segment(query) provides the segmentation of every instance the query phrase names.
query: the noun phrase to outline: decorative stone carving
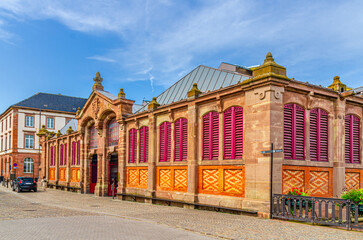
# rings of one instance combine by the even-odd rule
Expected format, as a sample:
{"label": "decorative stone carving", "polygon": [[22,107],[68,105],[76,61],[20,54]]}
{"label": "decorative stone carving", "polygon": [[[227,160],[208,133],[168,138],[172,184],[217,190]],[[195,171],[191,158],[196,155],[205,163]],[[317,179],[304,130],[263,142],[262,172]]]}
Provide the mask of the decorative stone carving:
{"label": "decorative stone carving", "polygon": [[98,118],[97,115],[100,109],[100,102],[99,98],[95,98],[93,102],[92,103],[92,109],[94,113],[95,117],[96,120]]}

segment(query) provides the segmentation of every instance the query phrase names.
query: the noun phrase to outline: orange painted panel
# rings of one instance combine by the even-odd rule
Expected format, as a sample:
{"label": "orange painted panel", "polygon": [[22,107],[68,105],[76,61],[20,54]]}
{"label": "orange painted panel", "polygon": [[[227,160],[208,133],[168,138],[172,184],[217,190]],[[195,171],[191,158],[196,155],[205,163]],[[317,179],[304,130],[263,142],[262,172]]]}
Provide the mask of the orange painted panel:
{"label": "orange painted panel", "polygon": [[50,168],[49,171],[49,180],[55,180],[55,168]]}
{"label": "orange painted panel", "polygon": [[148,184],[148,168],[146,167],[128,167],[126,168],[127,174],[127,187],[143,188],[147,188]]}
{"label": "orange painted panel", "polygon": [[80,182],[80,169],[78,168],[71,168],[71,182]]}
{"label": "orange painted panel", "polygon": [[188,170],[187,166],[169,166],[167,167],[157,167],[157,189],[159,190],[170,191],[179,191],[183,192],[187,191],[188,181]]}
{"label": "orange painted panel", "polygon": [[297,166],[283,165],[283,193],[285,194],[289,191],[294,187],[303,188],[312,196],[323,197],[332,197],[333,193],[333,183],[332,168],[309,167],[303,166]]}
{"label": "orange painted panel", "polygon": [[345,172],[345,191],[353,189],[363,188],[363,170],[361,169],[346,169]]}
{"label": "orange painted panel", "polygon": [[59,181],[66,181],[66,168],[59,168]]}
{"label": "orange painted panel", "polygon": [[244,197],[245,193],[245,171],[244,166],[199,166],[199,193],[235,196],[240,197]]}

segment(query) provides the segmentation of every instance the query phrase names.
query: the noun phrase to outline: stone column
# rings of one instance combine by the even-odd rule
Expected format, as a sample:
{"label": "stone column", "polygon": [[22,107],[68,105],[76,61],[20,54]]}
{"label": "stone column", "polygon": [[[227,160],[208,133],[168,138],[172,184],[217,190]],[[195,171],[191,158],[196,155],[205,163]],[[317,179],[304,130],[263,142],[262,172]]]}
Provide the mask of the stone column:
{"label": "stone column", "polygon": [[59,155],[60,149],[59,145],[59,141],[58,139],[56,140],[55,141],[56,150],[55,155],[55,181],[57,185],[59,181]]}
{"label": "stone column", "polygon": [[66,182],[67,186],[69,186],[71,181],[71,160],[72,162],[71,155],[71,148],[72,150],[71,137],[69,136],[67,136],[66,140],[67,146],[66,153],[67,157],[66,172]]}
{"label": "stone column", "polygon": [[89,131],[85,131],[87,130],[84,128],[82,128],[80,132],[81,134],[81,173],[83,184],[84,193],[89,193],[90,189],[90,182],[89,171],[90,173],[89,164],[90,166],[89,161],[90,163],[89,156],[87,150],[88,137]]}
{"label": "stone column", "polygon": [[149,119],[149,155],[148,164],[148,183],[147,196],[149,197],[153,197],[155,196],[156,186],[156,171],[157,151],[157,135],[156,116],[152,113],[150,113],[148,117]]}
{"label": "stone column", "polygon": [[108,184],[105,181],[107,172],[106,171],[106,163],[105,142],[105,136],[104,138],[105,133],[106,132],[101,129],[96,127],[98,131],[98,145],[97,154],[98,154],[97,158],[98,162],[97,167],[98,173],[97,178],[98,178],[96,187],[95,188],[95,194],[98,196],[105,196],[107,193],[108,188]]}
{"label": "stone column", "polygon": [[126,143],[126,123],[122,120],[118,120],[119,126],[119,132],[118,151],[118,163],[119,169],[118,167],[119,175],[119,179],[117,193],[126,193]]}
{"label": "stone column", "polygon": [[187,202],[197,202],[198,182],[198,111],[197,106],[194,101],[193,101],[188,104],[188,158],[187,156],[188,164],[188,177]]}
{"label": "stone column", "polygon": [[333,139],[329,137],[329,140],[333,140],[334,147],[333,158],[333,197],[339,197],[342,193],[344,189],[345,185],[345,150],[344,152],[345,146],[345,114],[346,100],[344,99],[337,98],[335,105],[335,112],[333,128]]}

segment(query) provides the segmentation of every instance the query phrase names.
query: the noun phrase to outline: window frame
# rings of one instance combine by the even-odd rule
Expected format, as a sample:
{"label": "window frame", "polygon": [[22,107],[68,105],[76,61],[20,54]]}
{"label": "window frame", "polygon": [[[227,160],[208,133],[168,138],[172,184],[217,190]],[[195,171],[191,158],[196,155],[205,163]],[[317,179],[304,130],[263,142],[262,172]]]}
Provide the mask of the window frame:
{"label": "window frame", "polygon": [[[33,173],[34,171],[34,160],[32,158],[28,157],[26,157],[23,161],[23,173]],[[31,162],[25,161],[28,160],[29,160],[30,158]],[[30,171],[27,169],[30,168]],[[25,171],[26,170],[28,171]]]}
{"label": "window frame", "polygon": [[[34,115],[25,115],[25,127],[35,128],[34,127],[34,119],[35,121]],[[31,118],[32,119],[31,124],[32,122],[32,125],[28,125],[28,118]]]}
{"label": "window frame", "polygon": [[[34,133],[24,133],[24,149],[35,149],[35,138]],[[27,147],[27,136],[31,136],[32,138],[32,147]]]}
{"label": "window frame", "polygon": [[[46,120],[46,125],[47,129],[55,129],[55,118],[53,117],[47,117]],[[53,127],[49,127],[48,122],[49,124],[48,120],[52,120],[53,122]]]}

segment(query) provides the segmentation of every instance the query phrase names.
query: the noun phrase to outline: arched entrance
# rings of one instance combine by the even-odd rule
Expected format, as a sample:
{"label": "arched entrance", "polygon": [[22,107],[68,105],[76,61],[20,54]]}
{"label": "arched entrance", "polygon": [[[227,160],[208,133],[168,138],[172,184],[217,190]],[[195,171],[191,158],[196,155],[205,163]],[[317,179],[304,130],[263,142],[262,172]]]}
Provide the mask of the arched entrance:
{"label": "arched entrance", "polygon": [[90,193],[94,193],[95,191],[95,187],[97,183],[97,154],[95,154],[92,156],[92,160],[90,166],[91,180],[90,183]]}
{"label": "arched entrance", "polygon": [[115,195],[117,190],[118,176],[118,154],[116,153],[112,153],[111,156],[109,164],[109,177],[108,192],[108,196],[112,196],[112,186],[113,180],[115,184],[114,187]]}

